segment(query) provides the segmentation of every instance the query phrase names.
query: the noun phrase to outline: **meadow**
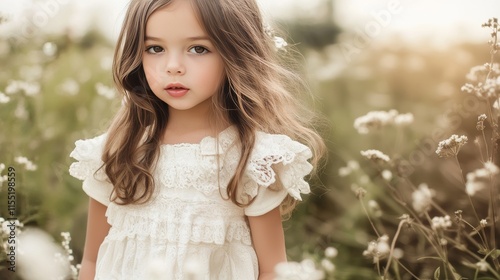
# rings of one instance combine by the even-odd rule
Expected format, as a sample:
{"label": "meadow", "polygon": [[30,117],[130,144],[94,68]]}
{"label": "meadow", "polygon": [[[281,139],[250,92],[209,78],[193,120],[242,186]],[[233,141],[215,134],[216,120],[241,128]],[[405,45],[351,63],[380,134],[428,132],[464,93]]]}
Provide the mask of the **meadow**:
{"label": "meadow", "polygon": [[[500,70],[498,64],[498,21],[492,19],[476,29],[492,44],[458,44],[439,49],[399,43],[397,36],[383,43],[357,46],[353,56],[346,56],[341,44],[329,41],[299,45],[301,70],[310,85],[314,98],[306,100],[325,120],[326,125],[318,126],[329,148],[328,158],[317,177],[311,178],[313,192],[298,206],[291,219],[284,222],[290,265],[279,267],[280,279],[500,279],[498,165]],[[2,219],[0,279],[76,279],[84,242],[88,198],[81,188],[81,182],[69,175],[70,154],[76,140],[93,137],[103,133],[122,99],[114,92],[111,76],[113,44],[95,29],[82,36],[39,34],[24,40],[1,39],[0,44],[0,214]],[[17,252],[17,273],[9,271],[9,238],[13,231],[17,239],[34,228],[39,239],[25,239],[29,252]],[[300,37],[299,29],[289,31]],[[37,246],[42,241],[51,245]],[[333,32],[330,27],[322,32]]]}

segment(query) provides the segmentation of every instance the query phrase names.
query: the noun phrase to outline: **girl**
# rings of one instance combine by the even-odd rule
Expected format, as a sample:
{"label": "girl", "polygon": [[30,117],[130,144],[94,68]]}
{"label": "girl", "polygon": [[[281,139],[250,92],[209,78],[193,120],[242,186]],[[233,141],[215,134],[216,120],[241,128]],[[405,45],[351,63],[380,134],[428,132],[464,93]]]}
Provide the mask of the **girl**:
{"label": "girl", "polygon": [[[159,263],[165,279],[267,279],[273,279],[273,269],[277,263],[286,261],[284,238],[280,215],[289,213],[300,194],[309,192],[309,185],[303,178],[312,171],[324,149],[322,140],[307,124],[308,117],[301,111],[291,93],[297,77],[277,64],[277,52],[270,37],[266,32],[255,0],[131,0],[114,56],[113,75],[117,90],[123,94],[124,102],[107,133],[92,139],[77,141],[71,156],[77,160],[70,168],[70,174],[83,181],[83,189],[90,196],[87,231],[80,279],[135,279],[147,279],[151,264]],[[308,143],[309,147],[298,142]]]}

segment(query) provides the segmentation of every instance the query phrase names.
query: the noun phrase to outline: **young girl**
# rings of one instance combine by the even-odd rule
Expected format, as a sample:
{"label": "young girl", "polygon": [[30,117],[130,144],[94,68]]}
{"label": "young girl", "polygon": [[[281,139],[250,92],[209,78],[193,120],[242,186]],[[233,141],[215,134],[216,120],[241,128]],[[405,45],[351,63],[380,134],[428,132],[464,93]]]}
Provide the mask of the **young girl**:
{"label": "young girl", "polygon": [[163,279],[241,279],[272,279],[275,264],[286,261],[286,257],[281,215],[289,213],[302,193],[310,193],[309,185],[303,178],[312,171],[324,149],[322,140],[306,123],[312,120],[298,108],[299,102],[292,96],[298,77],[279,65],[273,38],[266,32],[255,0],[131,0],[118,41],[114,59],[113,76],[118,91],[123,93],[124,103],[106,134],[90,139],[77,141],[71,156],[77,160],[70,168],[70,174],[83,181],[83,189],[90,196],[87,231],[80,279],[127,280],[148,279],[148,270],[155,262],[165,272]]}

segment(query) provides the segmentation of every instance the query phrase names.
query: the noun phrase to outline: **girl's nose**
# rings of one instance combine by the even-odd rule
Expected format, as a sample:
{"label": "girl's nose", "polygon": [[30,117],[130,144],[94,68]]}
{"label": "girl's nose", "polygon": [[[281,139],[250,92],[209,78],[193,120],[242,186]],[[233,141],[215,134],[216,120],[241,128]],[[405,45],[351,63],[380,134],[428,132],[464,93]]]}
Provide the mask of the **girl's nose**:
{"label": "girl's nose", "polygon": [[166,70],[167,74],[172,75],[183,75],[185,72],[185,68],[182,62],[181,58],[172,56],[170,56],[167,63],[166,68]]}

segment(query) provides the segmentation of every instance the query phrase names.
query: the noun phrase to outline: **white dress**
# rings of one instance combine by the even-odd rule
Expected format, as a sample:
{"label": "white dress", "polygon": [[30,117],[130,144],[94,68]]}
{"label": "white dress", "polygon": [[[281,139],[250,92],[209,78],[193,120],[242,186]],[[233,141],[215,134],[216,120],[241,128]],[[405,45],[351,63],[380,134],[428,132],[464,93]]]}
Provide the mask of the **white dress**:
{"label": "white dress", "polygon": [[[159,161],[153,173],[156,191],[151,201],[143,205],[128,205],[122,206],[110,201],[112,187],[102,169],[93,174],[102,164],[101,156],[106,134],[90,139],[76,141],[76,147],[69,156],[77,160],[70,167],[70,174],[83,181],[83,190],[91,197],[107,206],[106,216],[111,228],[99,249],[96,266],[96,279],[104,280],[179,279],[214,279],[221,280],[258,279],[258,264],[246,216],[259,216],[277,207],[288,194],[299,200],[301,193],[310,193],[309,185],[303,178],[312,171],[312,166],[307,160],[313,155],[307,146],[292,140],[288,136],[257,132],[255,146],[245,171],[240,193],[241,201],[257,196],[253,204],[242,209],[223,197],[227,196],[225,188],[235,171],[240,155],[236,126],[230,126],[219,134],[218,144],[214,137],[204,137],[199,144],[166,144],[161,146]],[[217,155],[220,156],[220,185],[217,178]],[[279,180],[281,184],[272,184]]]}

